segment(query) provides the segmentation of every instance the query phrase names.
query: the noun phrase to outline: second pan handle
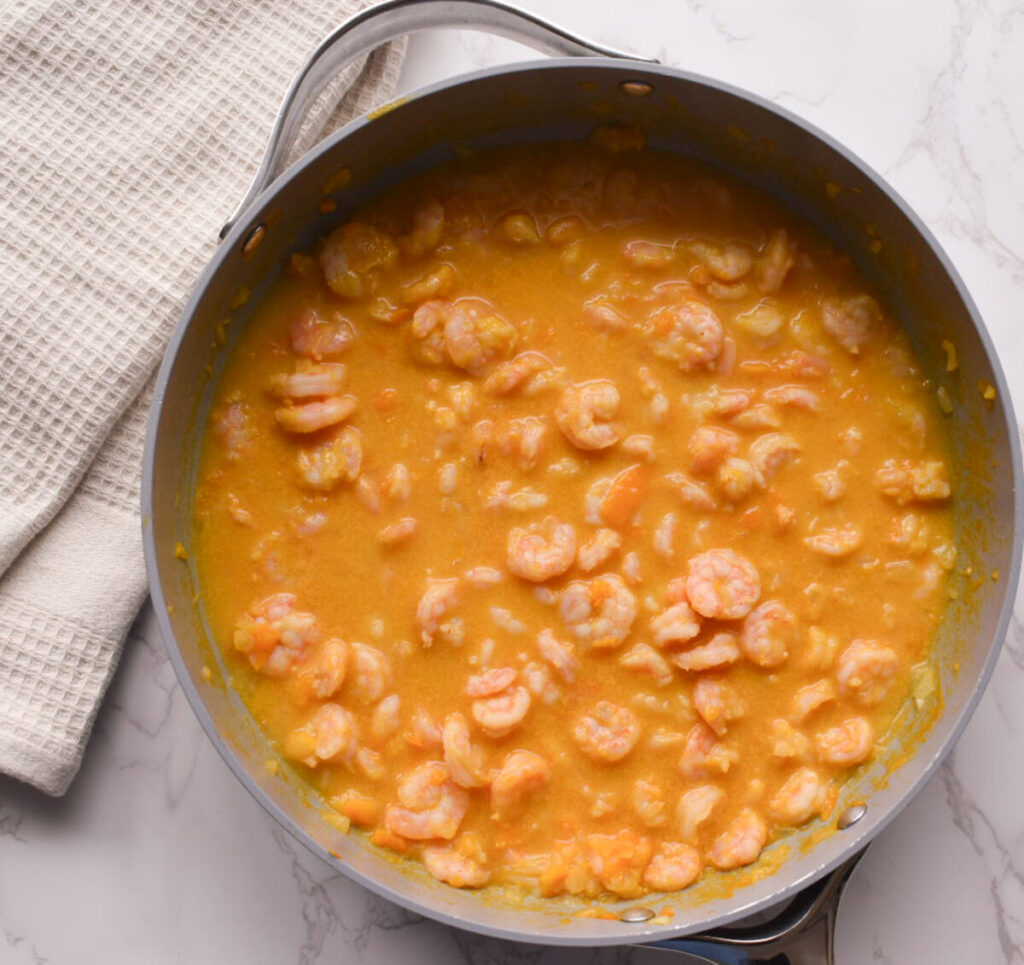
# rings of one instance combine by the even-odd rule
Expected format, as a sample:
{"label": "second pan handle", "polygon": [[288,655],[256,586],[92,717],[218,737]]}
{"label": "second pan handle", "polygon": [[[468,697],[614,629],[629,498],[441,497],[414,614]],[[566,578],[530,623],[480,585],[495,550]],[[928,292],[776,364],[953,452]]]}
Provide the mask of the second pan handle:
{"label": "second pan handle", "polygon": [[237,208],[219,234],[223,239],[254,200],[276,177],[310,107],[334,77],[348,65],[371,50],[396,38],[430,29],[455,28],[479,30],[516,41],[546,53],[564,56],[598,56],[646,61],[650,59],[599,45],[576,36],[541,18],[496,0],[387,0],[351,16],[323,40],[296,74],[279,108],[267,147],[258,170]]}

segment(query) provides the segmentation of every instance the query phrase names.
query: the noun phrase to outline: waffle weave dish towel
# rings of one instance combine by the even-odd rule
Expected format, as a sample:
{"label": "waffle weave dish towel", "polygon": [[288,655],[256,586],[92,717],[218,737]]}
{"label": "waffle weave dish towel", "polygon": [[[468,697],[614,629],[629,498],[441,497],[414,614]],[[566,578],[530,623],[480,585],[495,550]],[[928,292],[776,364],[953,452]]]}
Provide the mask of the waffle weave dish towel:
{"label": "waffle weave dish towel", "polygon": [[[142,439],[150,380],[184,300],[216,244],[218,230],[240,199],[260,159],[278,105],[294,72],[322,36],[365,3],[356,0],[247,0],[243,3],[182,0],[7,0],[0,13],[0,770],[56,796],[64,793],[79,767],[84,746],[122,645],[146,592],[138,503]],[[391,44],[349,69],[317,104],[304,128],[299,151],[331,128],[384,102],[395,90],[403,48]]]}

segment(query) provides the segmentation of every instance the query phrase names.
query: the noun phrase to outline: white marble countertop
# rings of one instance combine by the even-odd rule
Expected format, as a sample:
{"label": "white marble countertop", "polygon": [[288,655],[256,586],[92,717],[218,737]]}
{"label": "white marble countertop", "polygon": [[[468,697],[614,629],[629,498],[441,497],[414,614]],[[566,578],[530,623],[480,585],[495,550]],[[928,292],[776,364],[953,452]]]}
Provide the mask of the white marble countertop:
{"label": "white marble countertop", "polygon": [[[286,837],[244,791],[207,741],[177,685],[148,607],[129,638],[123,662],[99,718],[80,774],[66,797],[56,801],[0,777],[0,963],[313,963],[652,963],[678,961],[646,949],[562,950],[507,944],[425,922],[350,883]],[[1024,412],[1024,61],[1024,8],[1018,0],[792,0],[780,4],[757,0],[641,0],[603,5],[576,0],[522,0],[523,6],[604,43],[629,48],[757,92],[804,116],[845,143],[894,184],[939,236],[980,306],[1012,384],[1018,412]],[[1024,963],[1024,621],[1017,618],[977,715],[937,777],[872,847],[855,873],[841,906],[837,963]],[[446,31],[413,38],[403,80],[405,90],[471,68],[534,55],[508,42]]]}

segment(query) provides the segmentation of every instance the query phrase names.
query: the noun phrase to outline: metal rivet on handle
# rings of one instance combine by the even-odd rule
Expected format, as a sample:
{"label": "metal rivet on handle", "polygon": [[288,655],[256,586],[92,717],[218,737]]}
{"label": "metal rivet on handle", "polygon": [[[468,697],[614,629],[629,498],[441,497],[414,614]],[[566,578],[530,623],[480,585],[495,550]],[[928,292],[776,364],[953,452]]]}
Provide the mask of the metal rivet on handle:
{"label": "metal rivet on handle", "polygon": [[620,913],[619,917],[622,922],[631,923],[642,923],[651,919],[655,916],[655,912],[651,909],[644,907],[633,907],[625,909]]}
{"label": "metal rivet on handle", "polygon": [[859,822],[864,817],[867,812],[867,806],[862,803],[851,806],[842,812],[837,820],[837,829],[844,830]]}
{"label": "metal rivet on handle", "polygon": [[633,97],[643,97],[647,96],[653,92],[653,85],[649,83],[641,81],[622,81],[618,86],[621,91],[626,94]]}
{"label": "metal rivet on handle", "polygon": [[266,228],[264,224],[257,224],[248,235],[242,246],[242,255],[247,258],[251,256],[260,245],[266,233]]}

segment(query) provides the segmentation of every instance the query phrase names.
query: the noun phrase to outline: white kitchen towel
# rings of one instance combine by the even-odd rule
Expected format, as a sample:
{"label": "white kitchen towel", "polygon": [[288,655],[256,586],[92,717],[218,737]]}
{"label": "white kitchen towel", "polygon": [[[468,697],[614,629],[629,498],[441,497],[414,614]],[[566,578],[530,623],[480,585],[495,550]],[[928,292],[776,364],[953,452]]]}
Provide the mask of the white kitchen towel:
{"label": "white kitchen towel", "polygon": [[[283,92],[303,59],[332,27],[365,4],[359,0],[224,0],[10,0],[0,7],[0,770],[58,796],[74,777],[100,700],[112,675],[123,639],[146,593],[138,506],[141,449],[148,385],[188,291],[215,248],[218,229],[236,205],[255,170]],[[318,103],[302,133],[299,150],[331,128],[382,103],[394,92],[403,45],[388,45],[347,70]]]}

